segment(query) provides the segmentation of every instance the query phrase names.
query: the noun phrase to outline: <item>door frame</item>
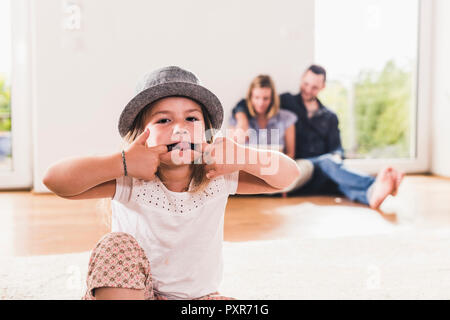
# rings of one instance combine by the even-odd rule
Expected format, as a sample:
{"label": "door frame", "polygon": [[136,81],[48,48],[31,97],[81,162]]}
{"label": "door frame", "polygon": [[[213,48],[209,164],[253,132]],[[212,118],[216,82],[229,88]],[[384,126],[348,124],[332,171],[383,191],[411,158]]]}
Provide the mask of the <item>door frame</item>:
{"label": "door frame", "polygon": [[418,35],[418,42],[417,55],[418,59],[416,72],[417,74],[415,88],[416,86],[416,96],[415,113],[410,120],[415,124],[414,132],[411,135],[413,152],[411,153],[416,157],[404,158],[364,159],[346,159],[344,162],[347,167],[370,174],[375,174],[381,170],[385,165],[391,165],[407,173],[429,173],[431,169],[431,150],[430,146],[431,138],[430,130],[431,112],[431,78],[432,63],[433,15],[433,1],[425,0],[419,0]]}
{"label": "door frame", "polygon": [[32,154],[31,139],[32,125],[31,107],[32,99],[31,80],[32,76],[31,71],[31,30],[29,1],[25,0],[11,0],[11,48],[12,52],[11,69],[11,133],[12,161],[12,171],[0,172],[0,190],[32,189]]}

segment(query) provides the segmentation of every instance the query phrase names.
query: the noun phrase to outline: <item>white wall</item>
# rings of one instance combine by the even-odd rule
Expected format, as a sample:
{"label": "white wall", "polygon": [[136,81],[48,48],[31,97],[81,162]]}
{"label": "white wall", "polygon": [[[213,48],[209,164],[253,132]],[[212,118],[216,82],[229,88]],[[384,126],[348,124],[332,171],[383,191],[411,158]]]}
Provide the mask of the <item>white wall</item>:
{"label": "white wall", "polygon": [[434,65],[432,74],[433,78],[432,85],[433,83],[432,95],[433,99],[432,110],[431,132],[432,138],[432,172],[435,174],[450,177],[450,57],[450,1],[446,0],[435,0],[434,5],[434,38],[433,63]]}
{"label": "white wall", "polygon": [[34,192],[48,191],[42,183],[43,172],[54,162],[66,157],[108,153],[117,151],[121,140],[117,128],[117,121],[124,106],[133,97],[135,84],[143,74],[161,66],[178,65],[194,71],[208,88],[215,92],[224,105],[226,119],[234,104],[243,97],[251,79],[260,73],[270,73],[274,78],[280,91],[297,92],[301,73],[313,60],[314,0],[257,0],[239,1],[200,0],[194,1],[179,0],[161,1],[135,0],[71,0],[82,8],[81,30],[65,31],[62,26],[64,20],[68,15],[64,13],[66,0],[34,0],[32,4],[33,54],[33,110]]}

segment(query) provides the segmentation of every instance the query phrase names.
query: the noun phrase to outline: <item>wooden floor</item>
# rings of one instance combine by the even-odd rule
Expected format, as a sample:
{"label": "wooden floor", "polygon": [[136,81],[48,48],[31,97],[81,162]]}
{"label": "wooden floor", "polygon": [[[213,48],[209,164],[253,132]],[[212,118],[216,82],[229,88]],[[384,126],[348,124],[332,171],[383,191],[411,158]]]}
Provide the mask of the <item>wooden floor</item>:
{"label": "wooden floor", "polygon": [[[80,252],[90,250],[104,233],[108,232],[98,200],[66,200],[50,194],[34,194],[24,191],[22,192],[0,192],[0,255],[10,255],[23,256]],[[227,206],[224,237],[226,241],[245,241],[282,238],[293,232],[285,215],[277,213],[281,207],[305,203],[330,206],[330,210],[342,206],[350,206],[363,209],[367,207],[334,197],[299,197],[293,198],[245,197],[239,196],[230,198]],[[426,176],[407,176],[401,188],[397,200],[410,210],[414,221],[408,222],[427,227],[439,227],[450,226],[450,179]],[[400,223],[396,214],[379,212],[380,217],[392,224]],[[304,228],[314,228],[314,224],[310,224]]]}

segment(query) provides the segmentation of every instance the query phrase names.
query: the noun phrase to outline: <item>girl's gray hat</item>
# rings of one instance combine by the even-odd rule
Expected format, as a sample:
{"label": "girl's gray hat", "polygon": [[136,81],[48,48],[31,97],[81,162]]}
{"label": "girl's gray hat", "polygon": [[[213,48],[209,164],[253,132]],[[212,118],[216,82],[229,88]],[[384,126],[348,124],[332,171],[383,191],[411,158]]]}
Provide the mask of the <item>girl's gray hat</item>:
{"label": "girl's gray hat", "polygon": [[223,119],[223,108],[218,98],[210,91],[201,85],[199,79],[191,72],[175,66],[169,66],[157,70],[145,75],[136,88],[136,95],[126,106],[120,115],[118,128],[121,136],[124,137],[131,128],[134,121],[139,112],[148,105],[162,98],[173,96],[181,96],[189,98],[201,104],[207,111],[214,129],[220,129]]}

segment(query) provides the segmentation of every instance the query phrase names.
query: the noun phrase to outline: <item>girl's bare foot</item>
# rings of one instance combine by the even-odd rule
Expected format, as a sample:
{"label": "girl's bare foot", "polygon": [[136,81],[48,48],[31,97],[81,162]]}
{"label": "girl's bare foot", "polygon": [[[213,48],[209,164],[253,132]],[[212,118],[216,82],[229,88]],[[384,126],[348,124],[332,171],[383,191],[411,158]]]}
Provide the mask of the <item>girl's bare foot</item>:
{"label": "girl's bare foot", "polygon": [[404,172],[399,171],[395,169],[393,169],[392,177],[393,176],[395,180],[395,187],[392,193],[390,193],[394,196],[396,196],[398,192],[398,190],[403,180],[405,174],[404,173]]}
{"label": "girl's bare foot", "polygon": [[372,209],[378,209],[381,205],[388,195],[392,194],[395,188],[395,180],[396,182],[395,176],[393,173],[393,168],[387,167],[380,171],[380,172],[377,176],[376,180],[374,184],[372,194],[369,200],[369,204]]}

